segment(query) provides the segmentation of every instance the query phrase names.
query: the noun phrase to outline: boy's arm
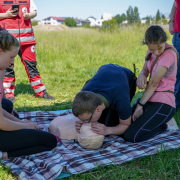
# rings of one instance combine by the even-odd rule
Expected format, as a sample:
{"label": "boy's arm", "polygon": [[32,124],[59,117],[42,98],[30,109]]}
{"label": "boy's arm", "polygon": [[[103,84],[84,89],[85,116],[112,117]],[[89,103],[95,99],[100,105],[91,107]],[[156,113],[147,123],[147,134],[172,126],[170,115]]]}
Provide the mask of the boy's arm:
{"label": "boy's arm", "polygon": [[120,135],[124,134],[127,129],[128,129],[131,124],[131,115],[128,119],[124,120],[119,119],[120,124],[116,125],[118,126],[112,127],[108,127],[103,124],[97,123],[92,123],[91,128],[92,126],[92,131],[95,133],[102,135]]}

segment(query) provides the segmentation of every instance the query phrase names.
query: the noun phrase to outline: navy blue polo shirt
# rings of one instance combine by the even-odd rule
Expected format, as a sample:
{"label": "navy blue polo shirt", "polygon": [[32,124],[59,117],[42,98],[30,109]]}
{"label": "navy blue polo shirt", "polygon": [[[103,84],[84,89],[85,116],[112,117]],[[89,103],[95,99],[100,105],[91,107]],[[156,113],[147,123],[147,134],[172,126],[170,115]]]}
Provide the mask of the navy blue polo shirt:
{"label": "navy blue polo shirt", "polygon": [[132,84],[134,79],[133,76],[133,72],[126,68],[118,65],[112,64],[107,64],[102,66],[101,66],[97,72],[91,80],[83,87],[82,91],[90,91],[101,95],[105,97],[107,100],[109,104],[109,108],[110,108],[117,111],[120,119],[124,120],[128,119],[131,115],[130,94],[130,88]]}

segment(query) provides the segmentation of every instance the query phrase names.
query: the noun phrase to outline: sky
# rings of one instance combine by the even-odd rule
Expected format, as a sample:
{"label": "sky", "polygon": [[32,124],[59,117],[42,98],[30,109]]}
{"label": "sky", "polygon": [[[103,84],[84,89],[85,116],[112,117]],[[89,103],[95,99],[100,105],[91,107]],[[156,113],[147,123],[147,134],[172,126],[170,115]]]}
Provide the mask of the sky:
{"label": "sky", "polygon": [[129,6],[136,7],[134,6],[138,7],[139,12],[140,14],[140,18],[146,17],[148,15],[155,16],[157,12],[158,8],[159,9],[161,13],[165,14],[166,17],[170,14],[174,0],[89,0],[38,0],[34,0],[35,3],[38,9],[37,10],[38,13],[35,19],[36,20],[41,20],[50,16],[63,17],[72,17],[86,20],[91,15],[98,19],[100,19],[103,14],[106,13],[110,13],[114,16],[118,14],[126,13],[127,10]]}

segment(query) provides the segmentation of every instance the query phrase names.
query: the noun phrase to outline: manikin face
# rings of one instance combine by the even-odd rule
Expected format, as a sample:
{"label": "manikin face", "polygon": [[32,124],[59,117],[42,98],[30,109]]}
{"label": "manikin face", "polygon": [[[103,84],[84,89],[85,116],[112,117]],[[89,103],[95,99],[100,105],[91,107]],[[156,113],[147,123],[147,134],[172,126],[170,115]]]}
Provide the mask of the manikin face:
{"label": "manikin face", "polygon": [[0,51],[0,70],[4,70],[12,64],[14,64],[14,59],[18,53],[19,49],[18,47],[11,47],[13,48],[9,51],[5,51],[5,53],[1,48]]}
{"label": "manikin face", "polygon": [[95,133],[91,130],[91,123],[87,123],[89,124],[84,124],[82,125],[80,130],[80,134],[76,135],[78,136],[78,141],[80,145],[84,148],[89,149],[97,149],[101,147],[103,143],[104,139],[104,136],[103,135],[99,135]]}
{"label": "manikin face", "polygon": [[161,43],[157,44],[149,44],[147,45],[149,50],[150,50],[150,52],[156,56],[159,56],[164,52],[166,43]]}
{"label": "manikin face", "polygon": [[102,112],[102,109],[98,106],[93,113],[85,113],[81,115],[78,116],[79,119],[87,123],[89,123],[90,120],[90,122],[94,122],[98,121],[101,116]]}

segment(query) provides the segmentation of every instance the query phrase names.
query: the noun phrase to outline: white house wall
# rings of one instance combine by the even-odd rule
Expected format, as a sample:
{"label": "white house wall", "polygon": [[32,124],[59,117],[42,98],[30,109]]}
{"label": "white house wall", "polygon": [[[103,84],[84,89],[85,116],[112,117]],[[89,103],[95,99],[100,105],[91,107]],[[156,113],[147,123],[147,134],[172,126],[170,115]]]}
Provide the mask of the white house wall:
{"label": "white house wall", "polygon": [[62,22],[58,22],[58,21],[52,18],[49,20],[45,20],[47,19],[42,20],[41,23],[43,25],[47,24],[56,25],[62,24]]}

